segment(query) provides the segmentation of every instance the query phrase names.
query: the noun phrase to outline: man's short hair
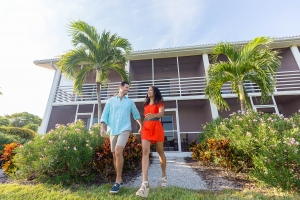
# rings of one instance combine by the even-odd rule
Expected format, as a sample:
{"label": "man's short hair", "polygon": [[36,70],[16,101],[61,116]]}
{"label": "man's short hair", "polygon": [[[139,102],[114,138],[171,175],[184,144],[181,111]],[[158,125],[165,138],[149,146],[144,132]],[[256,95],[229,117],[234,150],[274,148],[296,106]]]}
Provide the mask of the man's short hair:
{"label": "man's short hair", "polygon": [[129,82],[128,81],[124,81],[119,84],[123,87],[125,86],[125,84],[129,85]]}

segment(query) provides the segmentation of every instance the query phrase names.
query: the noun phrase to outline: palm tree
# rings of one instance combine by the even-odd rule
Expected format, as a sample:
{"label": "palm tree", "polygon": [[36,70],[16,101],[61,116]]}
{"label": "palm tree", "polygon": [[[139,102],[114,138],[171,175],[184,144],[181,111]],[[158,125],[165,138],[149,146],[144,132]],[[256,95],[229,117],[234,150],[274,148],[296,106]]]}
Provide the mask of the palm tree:
{"label": "palm tree", "polygon": [[72,21],[68,27],[69,32],[72,37],[72,43],[75,49],[69,51],[60,57],[58,65],[67,78],[74,80],[74,92],[80,95],[82,92],[82,87],[88,74],[92,73],[96,74],[96,87],[98,106],[98,122],[99,124],[102,111],[101,102],[101,85],[104,86],[108,81],[108,73],[112,70],[118,73],[122,78],[122,80],[130,81],[128,72],[125,69],[125,65],[128,59],[127,58],[133,48],[127,39],[120,37],[116,34],[112,34],[104,30],[100,36],[95,28],[80,20],[78,21]]}
{"label": "palm tree", "polygon": [[[221,88],[226,82],[230,82],[230,85],[232,92],[237,93],[241,108],[241,112],[245,113],[246,102],[249,106],[249,101],[248,94],[244,87],[245,82],[253,82],[261,89],[261,103],[267,102],[274,91],[276,79],[275,80],[276,70],[281,66],[279,52],[271,49],[269,45],[272,41],[269,37],[257,37],[242,47],[237,47],[236,45],[221,42],[214,48],[212,53],[213,63],[209,66],[207,74],[207,84],[205,90],[205,95],[216,105],[219,110],[228,110],[230,109],[227,103],[221,95]],[[218,56],[222,54],[227,57],[228,61],[217,61]]]}

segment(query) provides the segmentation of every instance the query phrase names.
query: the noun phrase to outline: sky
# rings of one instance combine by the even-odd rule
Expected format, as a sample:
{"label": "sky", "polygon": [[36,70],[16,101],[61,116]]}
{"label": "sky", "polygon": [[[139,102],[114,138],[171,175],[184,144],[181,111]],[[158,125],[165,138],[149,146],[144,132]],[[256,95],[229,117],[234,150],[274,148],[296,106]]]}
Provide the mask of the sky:
{"label": "sky", "polygon": [[82,20],[95,27],[100,34],[103,30],[110,31],[128,39],[133,46],[135,51],[140,50],[198,45],[217,43],[223,41],[231,42],[249,40],[259,36],[279,37],[300,36],[300,0],[294,0],[242,0],[139,0],[18,0],[0,0],[0,92],[4,93],[0,97],[0,116],[8,115],[19,112],[26,112],[43,117],[47,103],[54,75],[54,71],[34,65],[32,61],[37,60],[54,58],[72,49],[71,39],[67,32],[66,26],[73,20]]}

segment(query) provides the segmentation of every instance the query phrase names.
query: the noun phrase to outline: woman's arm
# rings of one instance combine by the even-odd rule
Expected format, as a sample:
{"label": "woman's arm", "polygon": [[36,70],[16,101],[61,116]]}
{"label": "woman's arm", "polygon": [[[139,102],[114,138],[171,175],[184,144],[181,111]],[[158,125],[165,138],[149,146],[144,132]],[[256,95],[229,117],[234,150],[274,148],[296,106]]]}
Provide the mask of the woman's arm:
{"label": "woman's arm", "polygon": [[160,106],[162,107],[159,107],[159,112],[155,114],[151,113],[147,113],[145,116],[146,119],[157,118],[162,118],[164,115],[164,106]]}

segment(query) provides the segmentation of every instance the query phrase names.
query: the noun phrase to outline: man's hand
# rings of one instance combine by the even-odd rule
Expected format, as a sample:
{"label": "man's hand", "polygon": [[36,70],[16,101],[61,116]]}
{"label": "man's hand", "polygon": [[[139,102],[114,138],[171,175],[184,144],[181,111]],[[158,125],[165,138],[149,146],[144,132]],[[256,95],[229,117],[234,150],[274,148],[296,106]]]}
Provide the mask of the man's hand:
{"label": "man's hand", "polygon": [[100,133],[101,137],[105,138],[106,136],[106,131],[103,129],[101,129]]}

